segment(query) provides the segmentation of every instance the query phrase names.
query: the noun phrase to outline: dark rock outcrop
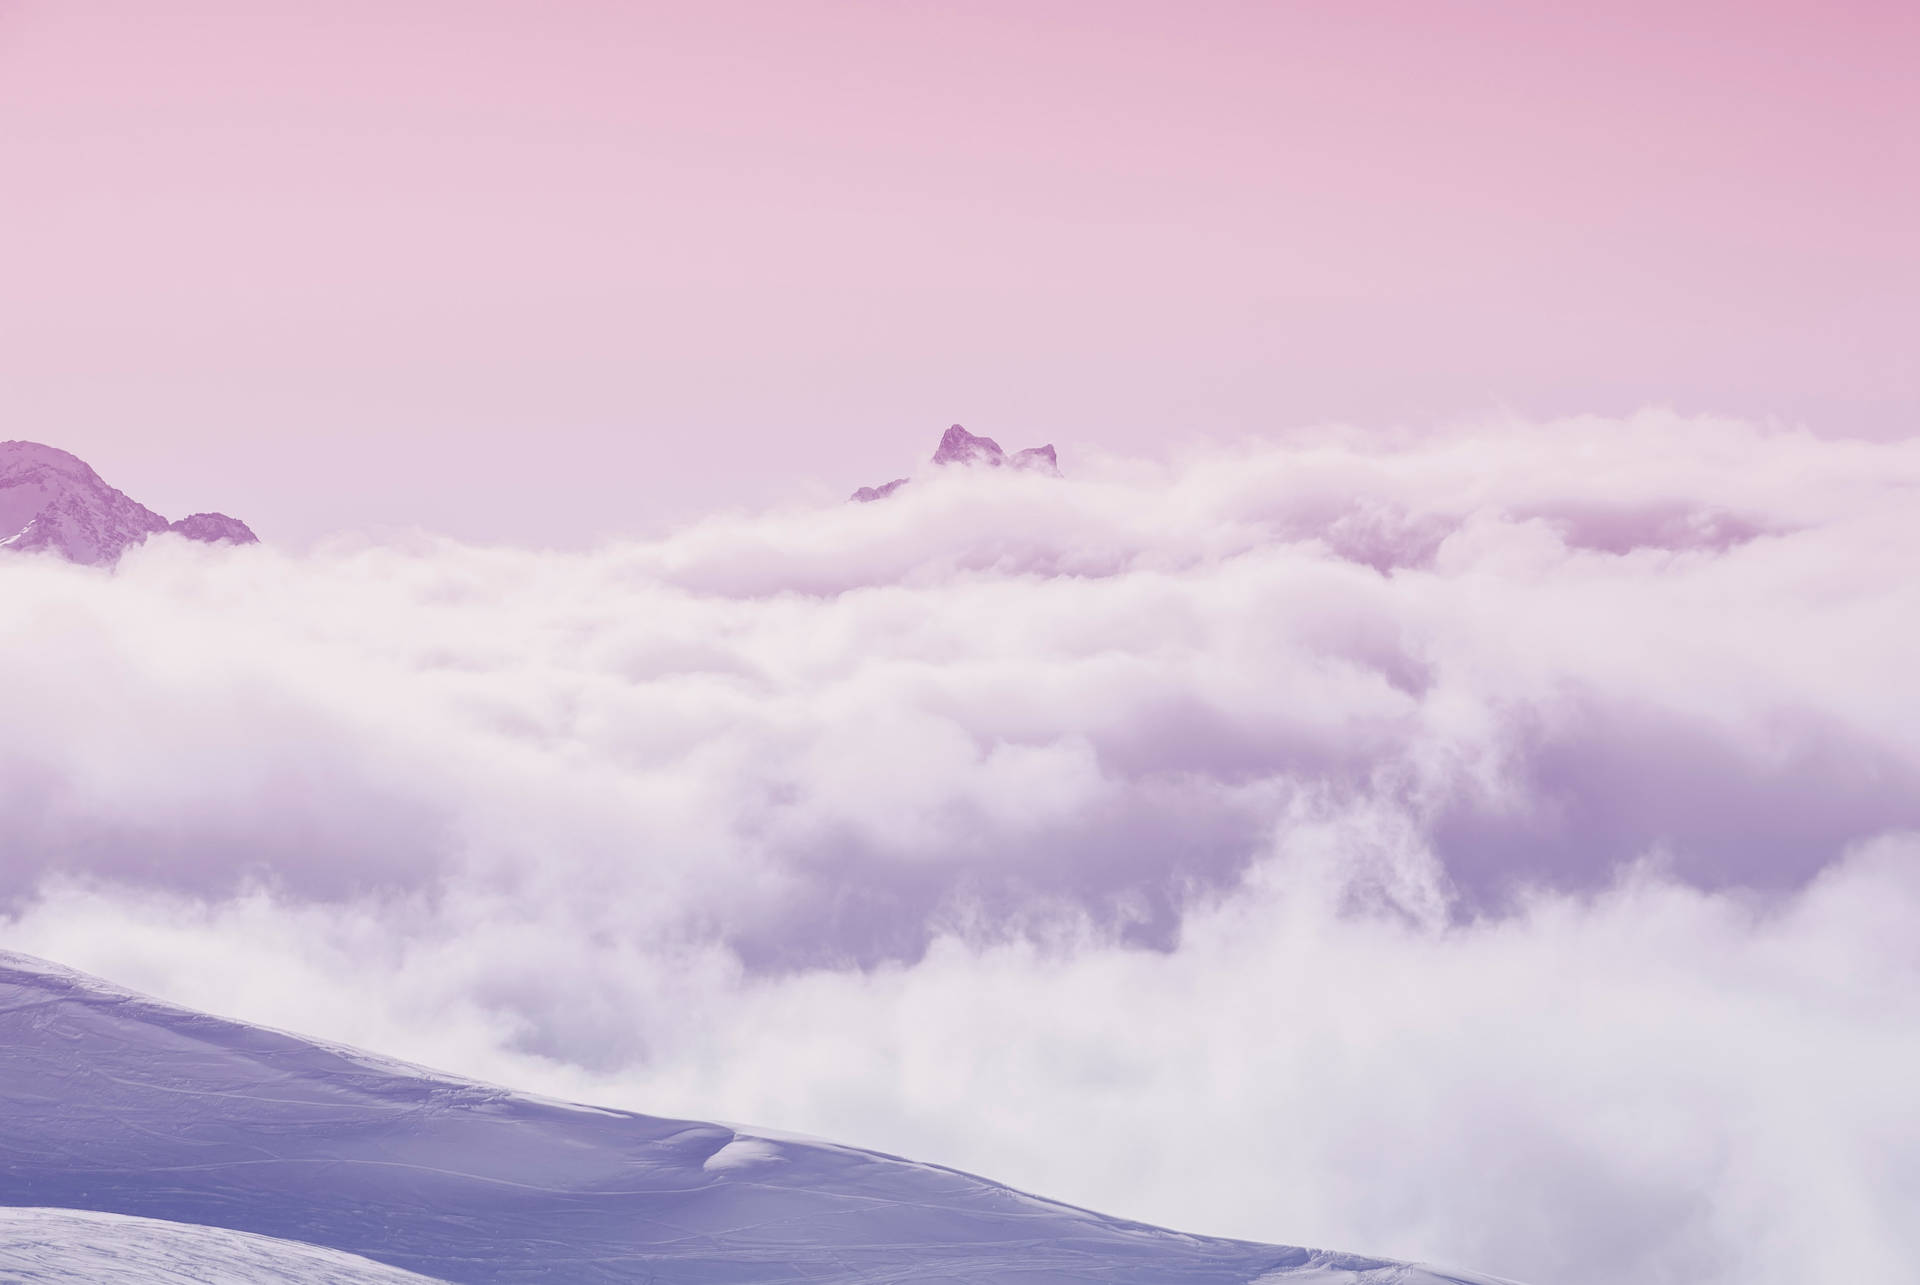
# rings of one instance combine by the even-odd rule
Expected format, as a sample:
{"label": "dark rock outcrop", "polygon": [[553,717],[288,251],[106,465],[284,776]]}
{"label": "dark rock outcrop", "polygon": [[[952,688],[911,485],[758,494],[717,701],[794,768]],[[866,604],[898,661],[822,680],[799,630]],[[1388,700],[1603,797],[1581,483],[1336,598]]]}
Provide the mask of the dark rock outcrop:
{"label": "dark rock outcrop", "polygon": [[852,494],[851,501],[866,503],[887,497],[911,479],[899,478],[877,487],[861,487]]}
{"label": "dark rock outcrop", "polygon": [[[935,466],[1002,467],[1038,472],[1048,476],[1060,476],[1055,448],[1050,444],[1024,449],[1010,455],[992,438],[973,434],[957,423],[945,431],[932,458]],[[869,502],[884,498],[908,482],[908,478],[901,478],[877,487],[861,487],[850,497],[853,502]]]}
{"label": "dark rock outcrop", "polygon": [[1057,457],[1052,444],[1024,449],[1009,457],[994,439],[970,433],[960,425],[954,424],[946,430],[931,461],[938,465],[982,465],[992,467],[1007,466],[1058,475]]}
{"label": "dark rock outcrop", "polygon": [[220,513],[207,512],[193,514],[170,524],[167,529],[188,539],[210,543],[223,542],[237,544],[258,543],[258,537],[244,522]]}

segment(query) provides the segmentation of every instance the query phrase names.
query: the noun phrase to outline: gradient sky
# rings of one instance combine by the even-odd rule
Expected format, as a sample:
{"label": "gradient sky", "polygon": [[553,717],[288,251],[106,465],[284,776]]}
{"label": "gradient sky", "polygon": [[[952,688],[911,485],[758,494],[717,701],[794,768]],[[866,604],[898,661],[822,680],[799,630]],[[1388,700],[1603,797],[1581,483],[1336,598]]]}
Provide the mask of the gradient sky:
{"label": "gradient sky", "polygon": [[1166,3],[505,3],[488,0],[140,3],[0,0],[0,231],[8,250],[0,314],[0,434],[63,445],[164,513],[220,507],[294,543],[340,527],[411,523],[481,538],[563,543],[646,527],[720,503],[842,492],[907,471],[952,419],[1010,443],[1132,451],[1329,420],[1422,425],[1505,406],[1530,415],[1624,412],[1645,403],[1806,423],[1827,434],[1906,434],[1920,402],[1911,338],[1920,331],[1919,8],[1900,3],[1526,5]]}
{"label": "gradient sky", "polygon": [[[1778,1285],[1896,1278],[1919,1256],[1920,1052],[1920,703],[1908,641],[1920,631],[1920,370],[1920,5],[1043,3],[0,0],[0,434],[63,446],[166,515],[217,507],[254,524],[264,548],[153,540],[107,572],[25,555],[0,568],[0,941],[192,1004],[559,1095],[790,1128],[983,1172],[1086,1205],[1195,1229],[1467,1263],[1541,1285]],[[917,469],[953,420],[1013,447],[1057,443],[1065,479],[952,470],[869,507],[846,493]],[[321,535],[399,525],[536,547],[636,535],[589,551]]]}

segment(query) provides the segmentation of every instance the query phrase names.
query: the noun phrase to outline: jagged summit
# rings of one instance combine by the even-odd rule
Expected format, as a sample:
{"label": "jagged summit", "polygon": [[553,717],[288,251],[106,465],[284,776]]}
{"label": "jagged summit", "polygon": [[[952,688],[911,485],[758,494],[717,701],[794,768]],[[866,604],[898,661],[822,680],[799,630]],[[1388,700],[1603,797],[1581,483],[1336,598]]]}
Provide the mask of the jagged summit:
{"label": "jagged summit", "polygon": [[[1021,450],[1010,455],[992,438],[973,434],[958,424],[953,424],[944,433],[931,461],[938,466],[961,466],[1008,467],[1039,472],[1049,476],[1059,476],[1056,450],[1051,444]],[[909,478],[900,478],[876,487],[861,487],[850,497],[853,502],[869,502],[884,498],[908,482]]]}
{"label": "jagged summit", "polygon": [[959,424],[953,424],[946,430],[931,461],[939,465],[966,464],[985,464],[996,466],[1004,462],[1005,452],[993,438],[971,434]]}
{"label": "jagged summit", "polygon": [[174,523],[107,484],[88,464],[70,453],[41,443],[17,440],[0,442],[0,547],[17,551],[49,550],[77,562],[99,565],[113,562],[126,550],[158,532],[170,530],[193,540],[253,543],[258,539],[245,523],[218,513],[199,513]]}
{"label": "jagged summit", "polygon": [[933,463],[940,465],[962,464],[1027,468],[1058,475],[1056,452],[1051,444],[1024,449],[1009,457],[994,439],[973,434],[957,423],[946,430],[932,459]]}

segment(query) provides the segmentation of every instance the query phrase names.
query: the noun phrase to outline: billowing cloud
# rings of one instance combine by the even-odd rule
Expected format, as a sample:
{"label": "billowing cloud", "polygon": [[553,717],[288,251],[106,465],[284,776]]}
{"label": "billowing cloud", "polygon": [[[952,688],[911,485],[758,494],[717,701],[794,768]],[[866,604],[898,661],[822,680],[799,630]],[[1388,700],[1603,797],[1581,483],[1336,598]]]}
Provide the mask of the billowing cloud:
{"label": "billowing cloud", "polygon": [[1,562],[0,902],[6,943],[190,1002],[556,1093],[811,1131],[959,1165],[1118,1212],[1204,1230],[1465,1263],[1554,1284],[1891,1278],[1920,1248],[1901,1213],[1920,1199],[1910,1081],[1920,1076],[1919,708],[1910,652],[1920,632],[1920,443],[1864,443],[1652,413],[1628,420],[1469,427],[1392,441],[1332,432],[1159,463],[1074,460],[1068,477],[929,476],[881,503],[720,515],[656,540],[570,555],[415,541],[343,541],[306,556],[153,541],[108,573],[25,556]]}

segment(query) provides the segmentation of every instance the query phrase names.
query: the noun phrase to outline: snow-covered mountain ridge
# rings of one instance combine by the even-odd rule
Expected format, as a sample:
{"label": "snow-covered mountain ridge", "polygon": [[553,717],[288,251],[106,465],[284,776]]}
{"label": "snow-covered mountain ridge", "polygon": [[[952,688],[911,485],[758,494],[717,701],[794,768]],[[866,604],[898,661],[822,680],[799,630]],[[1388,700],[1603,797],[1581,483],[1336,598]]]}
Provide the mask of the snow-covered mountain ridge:
{"label": "snow-covered mountain ridge", "polygon": [[0,547],[20,551],[49,550],[77,562],[99,565],[114,562],[125,550],[162,531],[172,531],[189,539],[209,542],[254,543],[257,538],[244,522],[219,513],[198,513],[174,523],[107,484],[89,465],[67,451],[28,441],[0,441]]}
{"label": "snow-covered mountain ridge", "polygon": [[[657,1285],[763,1282],[1067,1282],[1301,1285],[1490,1285],[1486,1280],[1347,1255],[1180,1234],[1051,1202],[960,1172],[865,1151],[709,1124],[552,1102],[164,1004],[39,960],[0,952],[0,1206],[94,1211],[246,1233],[337,1251],[450,1282],[651,1282]],[[0,1279],[86,1280],[44,1273],[60,1255],[38,1238],[28,1277],[0,1222]],[[145,1227],[140,1235],[179,1248],[182,1234]],[[264,1252],[252,1241],[234,1241],[219,1254]],[[92,1241],[83,1235],[68,1257],[84,1264]]]}

